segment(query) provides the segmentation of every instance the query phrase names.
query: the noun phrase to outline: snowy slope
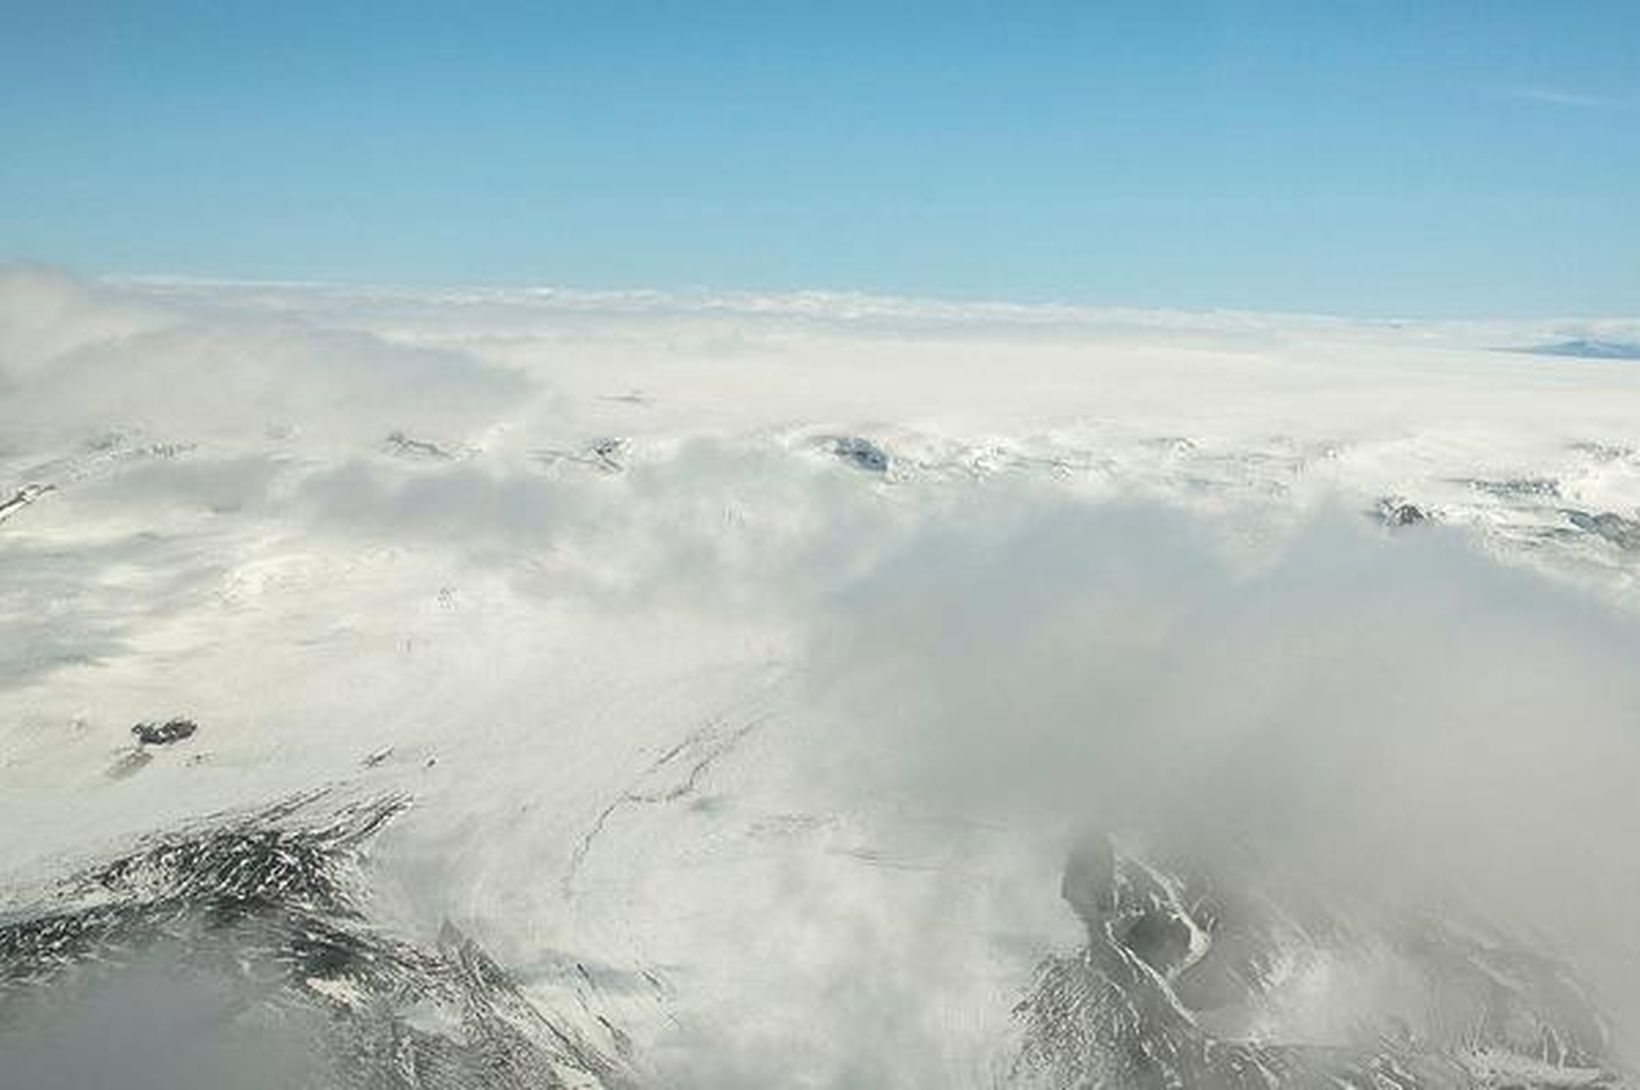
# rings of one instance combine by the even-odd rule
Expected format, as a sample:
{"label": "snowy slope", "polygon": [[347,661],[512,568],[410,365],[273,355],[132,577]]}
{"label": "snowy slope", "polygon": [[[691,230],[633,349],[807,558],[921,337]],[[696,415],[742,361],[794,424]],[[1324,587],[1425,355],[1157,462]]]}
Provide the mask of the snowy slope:
{"label": "snowy slope", "polygon": [[[1286,316],[1109,312],[811,295],[771,297],[79,281],[15,269],[0,275],[0,876],[7,901],[0,964],[20,1008],[91,962],[125,964],[158,935],[199,949],[222,913],[280,921],[255,942],[323,1023],[365,1085],[986,1086],[1015,1081],[1097,1085],[1089,1056],[1123,1037],[1199,1058],[1140,1065],[1111,1083],[1277,1085],[1606,1085],[1640,1027],[1633,874],[1640,637],[1640,369],[1631,361],[1522,354],[1537,344],[1633,339],[1637,322],[1407,325]],[[1189,1000],[1187,984],[1237,948],[1269,970],[1230,1001]],[[1087,843],[1120,843],[1103,917],[1071,888]],[[1206,880],[1246,910],[1227,931],[1179,898]],[[260,863],[257,829],[282,830],[312,878]],[[314,963],[277,953],[332,925],[351,954]],[[37,1013],[25,1014],[4,1046],[48,1072]],[[199,725],[184,741],[141,745],[130,729],[180,716]],[[1174,955],[1159,973],[1128,939],[1140,922]],[[355,1051],[384,1032],[397,1043],[392,1064]],[[1098,997],[1114,986],[1130,1014],[1119,1032]]]}

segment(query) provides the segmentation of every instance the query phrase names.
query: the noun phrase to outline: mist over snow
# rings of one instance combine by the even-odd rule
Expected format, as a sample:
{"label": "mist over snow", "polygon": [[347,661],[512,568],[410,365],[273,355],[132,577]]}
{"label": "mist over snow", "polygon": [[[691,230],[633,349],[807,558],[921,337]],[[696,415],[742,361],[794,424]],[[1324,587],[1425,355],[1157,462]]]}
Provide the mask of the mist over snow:
{"label": "mist over snow", "polygon": [[[1640,612],[1640,364],[1523,352],[1548,343],[1634,343],[1640,322],[1416,323],[947,303],[816,293],[770,296],[85,280],[54,269],[0,269],[0,1060],[32,1085],[253,1085],[714,1087],[1149,1086],[1170,1070],[1187,1085],[1491,1086],[1623,1085],[1640,1046]],[[134,742],[132,726],[182,717],[198,732],[170,745]]]}

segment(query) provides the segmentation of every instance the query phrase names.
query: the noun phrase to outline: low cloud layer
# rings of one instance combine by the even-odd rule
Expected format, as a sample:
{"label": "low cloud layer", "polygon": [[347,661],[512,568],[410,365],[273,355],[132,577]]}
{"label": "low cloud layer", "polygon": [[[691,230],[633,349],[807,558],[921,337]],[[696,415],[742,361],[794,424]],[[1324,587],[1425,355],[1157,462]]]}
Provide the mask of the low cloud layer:
{"label": "low cloud layer", "polygon": [[499,418],[530,391],[522,377],[453,353],[391,344],[366,334],[309,328],[296,321],[171,311],[49,272],[7,270],[0,282],[5,321],[0,323],[0,373],[11,385],[10,409],[0,439],[13,448],[45,449],[105,441],[112,435],[129,434],[164,443],[296,437],[307,443],[377,444],[395,428],[456,439]]}
{"label": "low cloud layer", "polygon": [[886,730],[862,741],[896,786],[960,813],[1032,814],[1179,840],[1188,851],[1229,857],[1241,850],[1392,896],[1473,896],[1506,921],[1593,938],[1592,925],[1634,894],[1616,861],[1640,822],[1632,791],[1639,750],[1640,687],[1622,666],[1640,651],[1635,621],[1531,574],[1497,567],[1450,534],[1389,541],[1341,515],[1321,518],[1254,566],[1227,553],[1211,524],[1152,507],[1017,508],[1001,504],[932,526],[842,595],[815,658],[826,689]]}
{"label": "low cloud layer", "polygon": [[[1059,901],[1059,869],[1073,844],[1091,833],[1192,868],[1241,893],[1340,911],[1361,938],[1427,916],[1458,921],[1566,960],[1611,1018],[1620,1048],[1632,1048],[1640,1021],[1640,947],[1632,933],[1640,892],[1624,863],[1640,821],[1633,770],[1640,765],[1640,689],[1623,666],[1640,652],[1640,624],[1537,576],[1496,566],[1451,534],[1390,541],[1341,513],[1321,518],[1252,563],[1213,523],[1154,506],[1095,506],[994,495],[928,524],[863,576],[842,584],[809,630],[799,708],[821,724],[806,756],[804,796],[854,814],[873,858],[929,872],[919,900],[817,860],[794,862],[788,897],[754,913],[727,909],[742,935],[781,951],[787,970],[748,977],[743,999],[662,1054],[681,1085],[756,1086],[786,1079],[814,1087],[980,1085],[1008,1076],[1014,1028],[1004,1019],[953,1027],[972,1012],[974,976],[996,971],[1022,989],[1030,974],[1013,943],[1068,950],[1069,906]],[[1418,1027],[1434,999],[1370,959],[1276,988],[1260,1018],[1274,1042],[1331,1046],[1399,1020]]]}

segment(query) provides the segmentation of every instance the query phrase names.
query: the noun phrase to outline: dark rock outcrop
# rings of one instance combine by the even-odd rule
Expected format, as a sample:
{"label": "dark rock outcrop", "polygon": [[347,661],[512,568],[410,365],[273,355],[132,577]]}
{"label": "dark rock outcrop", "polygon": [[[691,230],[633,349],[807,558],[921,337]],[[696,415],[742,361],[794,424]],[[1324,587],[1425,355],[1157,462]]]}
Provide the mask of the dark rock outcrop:
{"label": "dark rock outcrop", "polygon": [[[1100,838],[1077,852],[1065,868],[1064,895],[1087,929],[1088,942],[1080,951],[1044,961],[1030,995],[1016,1008],[1026,1033],[1015,1076],[1030,1085],[1065,1089],[1304,1090],[1331,1085],[1380,1090],[1546,1090],[1551,1087],[1613,1088],[1626,1085],[1615,1070],[1604,1024],[1565,969],[1551,960],[1473,929],[1419,915],[1375,932],[1320,904],[1282,905],[1265,895],[1225,889],[1199,875],[1150,863]],[[1283,1040],[1283,991],[1296,987],[1301,1005],[1338,1004],[1349,1027],[1347,1036],[1324,1039],[1300,1031]],[[1359,978],[1384,970],[1399,986],[1393,1005],[1359,994]],[[1315,992],[1330,973],[1340,981],[1332,995]]]}
{"label": "dark rock outcrop", "polygon": [[867,472],[879,474],[886,473],[890,465],[889,455],[878,445],[867,439],[855,436],[836,437],[832,443],[832,451],[835,456],[853,467]]}
{"label": "dark rock outcrop", "polygon": [[1593,534],[1622,549],[1629,550],[1640,550],[1640,520],[1628,518],[1613,512],[1592,513],[1568,508],[1564,513],[1568,520],[1580,530]]}
{"label": "dark rock outcrop", "polygon": [[194,721],[184,718],[173,718],[162,722],[139,722],[132,727],[131,731],[139,746],[169,745],[192,737],[198,731],[198,725]]}
{"label": "dark rock outcrop", "polygon": [[319,1069],[301,1085],[369,1090],[509,1090],[633,1086],[635,1080],[611,1043],[590,1041],[574,1024],[540,1011],[478,945],[447,924],[431,949],[393,938],[368,922],[360,895],[359,851],[408,801],[397,796],[328,809],[315,793],[249,815],[226,817],[144,840],[123,854],[71,875],[44,899],[0,913],[0,1053],[5,1053],[7,1026],[26,1027],[38,1011],[72,1007],[76,992],[133,971],[165,951],[164,979],[207,979],[240,1025],[289,1024],[295,1014],[309,1037],[297,1046]]}
{"label": "dark rock outcrop", "polygon": [[1382,524],[1393,529],[1417,525],[1429,522],[1432,517],[1429,512],[1410,502],[1394,498],[1380,499],[1374,511],[1375,515]]}

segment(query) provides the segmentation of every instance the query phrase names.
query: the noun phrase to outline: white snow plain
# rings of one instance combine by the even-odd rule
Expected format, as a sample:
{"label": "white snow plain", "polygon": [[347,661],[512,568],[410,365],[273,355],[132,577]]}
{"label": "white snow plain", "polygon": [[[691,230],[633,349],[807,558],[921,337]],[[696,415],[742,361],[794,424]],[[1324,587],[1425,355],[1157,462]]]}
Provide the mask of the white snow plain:
{"label": "white snow plain", "polygon": [[[539,1007],[621,1052],[663,1087],[992,1087],[1019,1048],[1014,1009],[1043,956],[1075,948],[1082,931],[1058,891],[1068,848],[1089,825],[1213,852],[1252,843],[1273,872],[1396,907],[1461,899],[1499,928],[1530,936],[1577,967],[1631,1049],[1640,1025],[1640,790],[1640,363],[1522,354],[1532,344],[1640,338],[1640,322],[1426,323],[939,303],[824,294],[765,296],[79,280],[48,269],[9,268],[0,286],[0,896],[23,905],[68,868],[178,824],[323,787],[351,798],[402,791],[412,802],[369,849],[371,918],[410,941],[429,941],[448,920],[482,942]],[[1363,986],[1308,973],[1257,1032],[1320,1042],[1347,1031]],[[194,738],[132,758],[131,725],[178,715],[200,724]],[[321,979],[315,993],[345,1003],[344,985]]]}

